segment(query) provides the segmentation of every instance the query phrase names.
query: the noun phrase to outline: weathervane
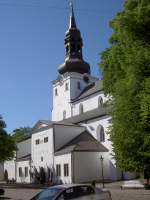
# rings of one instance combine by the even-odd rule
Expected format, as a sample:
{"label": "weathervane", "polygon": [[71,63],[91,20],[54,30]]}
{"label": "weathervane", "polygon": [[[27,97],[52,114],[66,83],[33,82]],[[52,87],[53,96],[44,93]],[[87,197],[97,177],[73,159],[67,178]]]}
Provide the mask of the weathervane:
{"label": "weathervane", "polygon": [[73,4],[73,0],[69,0],[71,7]]}
{"label": "weathervane", "polygon": [[71,9],[71,13],[73,9],[73,0],[69,0],[69,4]]}

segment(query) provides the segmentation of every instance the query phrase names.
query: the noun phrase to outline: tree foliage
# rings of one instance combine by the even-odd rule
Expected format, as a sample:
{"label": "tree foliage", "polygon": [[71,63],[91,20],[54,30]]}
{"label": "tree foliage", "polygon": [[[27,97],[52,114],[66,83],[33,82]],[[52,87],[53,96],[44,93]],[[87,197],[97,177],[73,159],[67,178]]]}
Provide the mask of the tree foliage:
{"label": "tree foliage", "polygon": [[3,161],[12,159],[14,156],[14,155],[16,148],[14,141],[13,141],[11,136],[7,134],[6,129],[5,131],[6,125],[6,124],[3,120],[1,116],[0,117],[0,162],[4,162]]}
{"label": "tree foliage", "polygon": [[30,137],[30,133],[32,129],[29,127],[20,127],[22,128],[18,128],[13,131],[12,136],[13,139],[16,143],[21,141],[22,140],[26,139],[29,135]]}
{"label": "tree foliage", "polygon": [[120,168],[131,171],[134,170],[141,170],[150,169],[150,0],[126,0],[123,11],[118,13],[110,25],[113,30],[113,33],[110,39],[110,48],[106,49],[102,54],[101,66],[103,71],[104,81],[104,91],[111,96],[113,108],[112,113],[112,126],[110,129],[110,136],[113,143],[114,155]]}

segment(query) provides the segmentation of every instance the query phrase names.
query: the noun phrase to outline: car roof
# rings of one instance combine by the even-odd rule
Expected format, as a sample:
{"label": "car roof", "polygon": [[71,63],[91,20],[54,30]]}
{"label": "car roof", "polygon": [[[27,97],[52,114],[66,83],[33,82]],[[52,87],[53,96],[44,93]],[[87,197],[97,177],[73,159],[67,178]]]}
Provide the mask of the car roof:
{"label": "car roof", "polygon": [[71,187],[84,186],[88,186],[93,187],[91,185],[87,184],[63,184],[61,185],[57,185],[49,187],[48,189],[56,188],[61,189],[66,189]]}

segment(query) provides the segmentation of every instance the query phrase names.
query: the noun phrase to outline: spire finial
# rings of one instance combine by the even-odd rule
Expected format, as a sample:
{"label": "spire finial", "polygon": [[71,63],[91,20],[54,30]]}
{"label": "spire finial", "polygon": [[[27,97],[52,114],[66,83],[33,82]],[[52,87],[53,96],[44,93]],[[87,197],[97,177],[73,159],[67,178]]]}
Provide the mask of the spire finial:
{"label": "spire finial", "polygon": [[71,0],[70,1],[70,7],[71,11],[70,20],[69,29],[72,28],[76,28],[75,16],[74,15],[73,1]]}

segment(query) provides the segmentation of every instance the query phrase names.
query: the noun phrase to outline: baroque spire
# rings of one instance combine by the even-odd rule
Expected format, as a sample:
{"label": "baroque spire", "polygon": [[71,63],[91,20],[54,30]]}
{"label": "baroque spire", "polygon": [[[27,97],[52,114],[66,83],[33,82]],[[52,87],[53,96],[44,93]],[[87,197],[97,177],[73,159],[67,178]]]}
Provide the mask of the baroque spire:
{"label": "baroque spire", "polygon": [[76,23],[74,12],[73,4],[71,1],[70,5],[71,13],[70,12],[69,28],[65,35],[65,43],[64,41],[66,53],[65,60],[65,62],[61,65],[59,66],[58,71],[61,74],[63,74],[67,72],[75,72],[83,74],[86,73],[90,73],[90,67],[88,63],[83,60],[82,51],[83,44],[82,39],[80,32],[81,31],[77,28]]}

